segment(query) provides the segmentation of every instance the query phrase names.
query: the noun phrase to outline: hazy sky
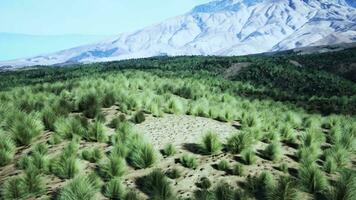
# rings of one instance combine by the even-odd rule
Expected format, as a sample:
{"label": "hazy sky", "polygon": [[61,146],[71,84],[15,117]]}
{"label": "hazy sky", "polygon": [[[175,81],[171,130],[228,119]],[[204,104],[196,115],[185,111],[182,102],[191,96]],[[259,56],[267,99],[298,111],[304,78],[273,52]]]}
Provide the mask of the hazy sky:
{"label": "hazy sky", "polygon": [[132,31],[154,23],[159,22],[167,18],[182,14],[190,10],[196,5],[210,1],[208,0],[0,0],[0,32],[35,34],[47,35],[76,34],[107,35],[112,35],[127,31]]}

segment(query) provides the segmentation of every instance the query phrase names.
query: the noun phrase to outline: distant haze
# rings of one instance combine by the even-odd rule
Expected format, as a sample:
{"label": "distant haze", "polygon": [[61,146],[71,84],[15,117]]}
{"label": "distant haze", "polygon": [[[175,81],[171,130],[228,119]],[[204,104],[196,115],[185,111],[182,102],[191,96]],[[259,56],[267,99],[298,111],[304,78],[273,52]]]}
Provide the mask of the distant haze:
{"label": "distant haze", "polygon": [[9,60],[13,59],[30,57],[53,52],[74,47],[80,45],[97,42],[111,36],[93,35],[58,35],[48,36],[30,35],[20,34],[4,33],[0,33],[0,61]]}

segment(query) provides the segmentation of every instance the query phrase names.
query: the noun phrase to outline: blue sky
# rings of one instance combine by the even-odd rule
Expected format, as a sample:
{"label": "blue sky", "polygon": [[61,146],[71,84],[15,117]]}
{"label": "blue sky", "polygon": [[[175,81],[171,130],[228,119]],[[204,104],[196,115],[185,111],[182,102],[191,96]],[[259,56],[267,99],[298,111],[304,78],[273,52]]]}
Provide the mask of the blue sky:
{"label": "blue sky", "polygon": [[47,35],[54,35],[71,34],[110,35],[117,34],[121,32],[130,31],[152,24],[173,16],[182,14],[188,11],[196,5],[210,1],[208,0],[0,0],[0,32],[21,33]]}

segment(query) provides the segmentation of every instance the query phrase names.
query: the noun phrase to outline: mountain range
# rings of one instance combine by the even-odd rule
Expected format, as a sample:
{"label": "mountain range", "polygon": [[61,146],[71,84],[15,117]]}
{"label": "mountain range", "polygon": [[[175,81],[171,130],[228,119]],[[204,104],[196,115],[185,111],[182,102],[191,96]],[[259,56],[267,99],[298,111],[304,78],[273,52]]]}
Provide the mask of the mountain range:
{"label": "mountain range", "polygon": [[220,0],[197,6],[187,13],[150,26],[134,32],[124,33],[104,41],[31,58],[0,62],[0,66],[12,66],[16,67],[38,65],[45,65],[100,62],[136,58],[159,56],[198,55],[214,55],[227,56],[253,54],[267,52],[281,51],[291,49],[311,46],[328,45],[356,42],[356,2],[352,0]]}

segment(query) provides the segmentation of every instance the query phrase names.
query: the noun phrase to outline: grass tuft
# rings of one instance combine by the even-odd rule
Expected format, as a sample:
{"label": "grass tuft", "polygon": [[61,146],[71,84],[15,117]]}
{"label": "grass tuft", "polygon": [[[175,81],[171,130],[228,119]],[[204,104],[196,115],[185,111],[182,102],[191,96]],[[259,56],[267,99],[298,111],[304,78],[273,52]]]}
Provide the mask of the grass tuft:
{"label": "grass tuft", "polygon": [[104,193],[103,191],[104,196],[110,199],[124,199],[126,194],[126,190],[124,185],[123,185],[121,180],[117,178],[113,178],[115,179],[111,179],[108,183],[107,182],[104,188]]}
{"label": "grass tuft", "polygon": [[197,161],[196,157],[192,156],[193,155],[184,154],[180,159],[180,163],[185,167],[192,169],[195,169],[196,168],[198,164],[197,165]]}
{"label": "grass tuft", "polygon": [[65,186],[62,188],[59,194],[58,199],[61,200],[93,200],[97,199],[97,198],[96,194],[99,190],[96,184],[92,179],[87,176],[77,176],[76,178],[71,181]]}
{"label": "grass tuft", "polygon": [[218,153],[221,150],[222,146],[222,145],[219,138],[217,134],[211,131],[208,131],[203,137],[201,146],[204,152],[209,155]]}
{"label": "grass tuft", "polygon": [[174,195],[173,190],[170,183],[167,178],[164,174],[160,169],[156,169],[146,176],[139,179],[138,180],[138,184],[141,190],[147,194],[150,198],[151,199],[169,200],[174,199]]}
{"label": "grass tuft", "polygon": [[177,151],[174,145],[172,144],[169,144],[165,145],[165,146],[162,152],[164,154],[162,155],[169,156],[174,156],[172,155],[176,154]]}

